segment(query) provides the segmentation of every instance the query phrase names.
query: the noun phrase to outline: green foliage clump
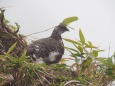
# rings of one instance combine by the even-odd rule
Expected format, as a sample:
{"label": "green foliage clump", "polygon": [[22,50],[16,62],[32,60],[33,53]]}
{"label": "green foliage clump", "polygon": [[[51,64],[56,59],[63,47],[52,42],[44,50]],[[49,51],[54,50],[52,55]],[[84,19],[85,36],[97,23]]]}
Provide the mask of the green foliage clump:
{"label": "green foliage clump", "polygon": [[[24,50],[24,53],[18,58],[14,57],[9,53],[15,48],[16,44],[16,43],[12,45],[6,53],[5,55],[0,55],[0,74],[6,74],[3,76],[12,76],[12,78],[10,78],[9,82],[6,83],[5,81],[6,79],[3,77],[0,78],[1,85],[8,86],[49,86],[63,86],[76,85],[76,84],[79,86],[105,86],[111,82],[115,80],[115,64],[113,58],[115,58],[115,54],[108,58],[100,57],[98,57],[98,55],[102,50],[98,49],[98,47],[94,46],[90,41],[86,42],[85,39],[85,38],[81,30],[79,30],[79,36],[80,40],[78,40],[64,39],[64,40],[69,42],[75,46],[74,48],[64,47],[71,53],[71,57],[73,57],[75,61],[72,66],[68,66],[65,64],[54,64],[50,65],[42,64],[37,64],[29,62],[28,58],[26,55],[26,50]],[[3,83],[4,81],[5,83]]]}
{"label": "green foliage clump", "polygon": [[[2,86],[58,86],[63,83],[71,79],[77,75],[74,75],[72,70],[69,69],[71,68],[65,68],[68,67],[64,64],[58,64],[54,65],[56,64],[49,65],[51,66],[44,64],[37,64],[29,62],[29,61],[26,55],[26,51],[24,51],[24,52],[20,58],[13,57],[13,56],[9,54],[14,48],[15,44],[11,46],[8,51],[5,55],[0,55],[0,74],[2,74],[5,76],[0,78],[0,82]],[[5,77],[9,78],[9,82],[6,82],[6,78]],[[8,77],[11,76],[10,78]]]}
{"label": "green foliage clump", "polygon": [[16,26],[10,25],[10,22],[9,21],[5,19],[4,14],[5,10],[2,10],[0,7],[0,54],[3,54],[8,51],[9,48],[16,42],[17,42],[17,44],[15,48],[10,54],[17,56],[20,56],[23,52],[23,51],[25,48],[27,44],[25,40],[25,37],[23,35],[19,34],[18,34],[20,27],[17,23],[16,24],[15,22]]}
{"label": "green foliage clump", "polygon": [[99,55],[98,54],[103,51],[105,50],[101,50],[97,47],[92,44],[93,43],[89,41],[87,42],[86,43],[85,38],[80,28],[79,32],[79,36],[80,40],[75,40],[67,39],[65,38],[64,40],[70,43],[75,47],[73,48],[65,47],[71,54],[71,58],[72,56],[75,60],[75,63],[71,66],[74,68],[77,75],[76,79],[80,81],[81,82],[86,86],[106,86],[111,82],[115,80],[115,54],[109,57],[99,57]]}

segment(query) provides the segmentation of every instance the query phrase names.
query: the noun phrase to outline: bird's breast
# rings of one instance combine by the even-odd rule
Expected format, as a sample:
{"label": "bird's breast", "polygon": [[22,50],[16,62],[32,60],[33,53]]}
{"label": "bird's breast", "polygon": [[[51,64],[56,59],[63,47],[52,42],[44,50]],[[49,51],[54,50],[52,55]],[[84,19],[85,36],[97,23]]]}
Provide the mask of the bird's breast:
{"label": "bird's breast", "polygon": [[50,52],[49,56],[49,60],[52,62],[56,60],[56,56],[60,55],[59,54],[59,52]]}

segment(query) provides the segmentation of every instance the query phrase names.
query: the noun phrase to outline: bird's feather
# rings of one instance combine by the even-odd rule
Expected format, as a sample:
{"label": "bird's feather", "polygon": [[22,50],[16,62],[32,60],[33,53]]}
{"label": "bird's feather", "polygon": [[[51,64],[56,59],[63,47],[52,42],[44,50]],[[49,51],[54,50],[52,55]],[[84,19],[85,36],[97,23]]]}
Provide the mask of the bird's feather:
{"label": "bird's feather", "polygon": [[[50,63],[55,62],[59,62],[59,61],[64,53],[64,48],[62,47],[64,47],[62,42],[61,41],[63,40],[58,41],[53,38],[49,37],[47,38],[45,38],[35,41],[27,47],[27,55],[28,55],[33,58],[34,62],[35,61],[40,58],[43,58],[44,61],[48,63],[49,61],[49,63],[52,62]],[[53,55],[50,53],[55,53],[55,57],[54,60],[50,60],[51,57],[54,58],[51,56],[49,55]],[[57,55],[56,53],[57,51]]]}

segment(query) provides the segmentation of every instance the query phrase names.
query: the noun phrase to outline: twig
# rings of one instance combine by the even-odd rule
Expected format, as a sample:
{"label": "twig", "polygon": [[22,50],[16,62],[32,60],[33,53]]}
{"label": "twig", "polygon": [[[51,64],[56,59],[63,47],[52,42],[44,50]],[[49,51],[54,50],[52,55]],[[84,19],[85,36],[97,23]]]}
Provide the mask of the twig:
{"label": "twig", "polygon": [[50,85],[51,84],[45,77],[41,76],[41,78],[42,78]]}
{"label": "twig", "polygon": [[14,33],[16,34],[18,31],[19,33],[20,25],[17,25],[19,24],[15,22],[17,29]]}
{"label": "twig", "polygon": [[67,27],[73,29],[71,30],[76,30],[74,28],[67,26]]}
{"label": "twig", "polygon": [[88,82],[88,81],[84,79],[84,81],[85,81],[91,85],[94,86],[96,86],[90,82]]}
{"label": "twig", "polygon": [[110,47],[111,41],[110,40],[109,47],[108,53],[108,57],[109,59]]}
{"label": "twig", "polygon": [[33,70],[34,72],[39,79],[38,81],[43,85],[41,86],[44,86],[44,83],[41,78],[36,72],[33,68]]}
{"label": "twig", "polygon": [[[6,7],[0,7],[0,10],[5,9],[13,6],[8,6]],[[1,2],[1,1],[0,0],[0,2]]]}
{"label": "twig", "polygon": [[[80,81],[75,80],[71,80],[67,82],[63,85],[65,86],[71,83],[80,83]],[[83,84],[78,84],[81,85]]]}
{"label": "twig", "polygon": [[26,37],[31,35],[40,33],[45,32],[49,30],[55,28],[53,27],[42,31],[41,31],[29,34],[30,35],[26,35]]}

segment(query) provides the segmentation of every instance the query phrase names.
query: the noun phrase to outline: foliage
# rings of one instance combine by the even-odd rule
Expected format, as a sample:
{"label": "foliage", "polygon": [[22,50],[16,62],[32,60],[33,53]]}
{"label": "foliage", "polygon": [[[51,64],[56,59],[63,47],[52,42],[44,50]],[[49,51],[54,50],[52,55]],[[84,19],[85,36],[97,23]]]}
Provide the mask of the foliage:
{"label": "foliage", "polygon": [[[62,84],[62,86],[69,80],[70,80],[76,77],[76,76],[73,71],[69,68],[65,68],[68,67],[64,64],[53,64],[49,66],[45,64],[37,64],[29,62],[28,57],[26,55],[26,51],[24,51],[24,52],[20,58],[13,57],[13,56],[8,53],[7,53],[4,55],[0,55],[0,74],[3,74],[4,72],[4,75],[5,76],[0,78],[1,84],[1,85],[6,86],[60,86],[58,85]],[[9,81],[11,82],[5,82],[6,79],[4,77],[5,77],[9,77],[6,75],[9,75],[13,77],[8,79],[10,79]],[[11,46],[8,51],[9,53],[9,51],[14,49],[15,44]],[[3,83],[4,81],[5,83]]]}
{"label": "foliage", "polygon": [[[26,49],[25,51],[26,44],[25,40],[24,40],[22,35],[18,34],[17,33],[19,29],[19,26],[16,22],[16,27],[13,26],[9,24],[9,21],[4,18],[4,10],[1,10],[0,17],[0,86],[105,86],[115,80],[115,53],[110,57],[107,58],[103,57],[99,57],[99,53],[103,51],[104,50],[100,50],[98,47],[94,46],[92,42],[86,40],[83,34],[81,28],[79,31],[79,40],[74,40],[65,38],[64,40],[70,43],[75,47],[73,48],[69,47],[65,47],[70,53],[71,58],[73,58],[75,62],[70,66],[69,66],[63,63],[67,60],[61,59],[63,60],[59,62],[62,64],[54,64],[50,65],[42,64],[38,64],[30,62],[30,60],[26,55]],[[72,22],[73,22],[79,19],[76,17],[70,17],[63,20],[62,23],[63,24],[66,26]]]}
{"label": "foliage", "polygon": [[36,64],[31,62],[30,63],[28,58],[26,55],[26,50],[24,50],[24,53],[18,58],[14,57],[9,53],[16,47],[16,43],[14,43],[4,55],[0,55],[0,73],[4,73],[5,74],[4,76],[9,75],[6,77],[11,76],[13,77],[11,79],[10,77],[10,82],[4,83],[2,82],[5,82],[5,78],[3,77],[0,78],[1,85],[8,86],[49,86],[69,86],[78,84],[76,85],[80,86],[105,86],[114,80],[115,80],[115,57],[115,52],[111,57],[107,58],[98,57],[98,53],[99,53],[103,50],[98,49],[98,47],[94,46],[90,41],[86,42],[87,41],[83,42],[84,39],[85,41],[85,38],[81,30],[80,28],[79,36],[80,40],[63,39],[69,42],[75,46],[76,47],[72,48],[65,47],[71,54],[71,58],[72,56],[75,60],[75,62],[72,66],[68,66],[65,64],[54,64],[50,65],[42,64]]}
{"label": "foliage", "polygon": [[9,53],[16,56],[20,56],[23,52],[23,51],[25,48],[27,44],[25,40],[25,37],[23,35],[19,34],[18,33],[18,32],[20,28],[20,27],[17,22],[16,24],[15,22],[16,26],[10,25],[10,20],[9,22],[6,18],[5,20],[4,14],[5,10],[2,10],[0,7],[0,54],[5,54],[3,53],[7,52],[10,47],[11,46],[15,43],[17,43],[15,49],[11,52]]}
{"label": "foliage", "polygon": [[75,62],[72,66],[72,68],[74,68],[77,75],[76,79],[80,81],[81,82],[86,86],[106,86],[111,82],[115,80],[115,52],[111,57],[105,58],[107,57],[99,57],[98,54],[104,50],[101,50],[97,47],[92,44],[93,43],[89,41],[87,42],[86,43],[85,38],[80,28],[79,32],[79,36],[80,40],[75,40],[67,39],[65,38],[64,40],[72,44],[73,46],[74,44],[74,48],[65,47],[71,54],[71,58],[72,56],[75,60]]}
{"label": "foliage", "polygon": [[78,20],[78,17],[74,17],[76,16],[72,17],[69,17],[63,20],[61,24],[64,24],[62,25],[67,26],[71,23]]}

